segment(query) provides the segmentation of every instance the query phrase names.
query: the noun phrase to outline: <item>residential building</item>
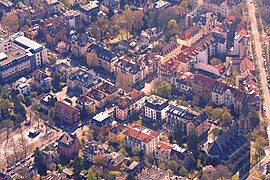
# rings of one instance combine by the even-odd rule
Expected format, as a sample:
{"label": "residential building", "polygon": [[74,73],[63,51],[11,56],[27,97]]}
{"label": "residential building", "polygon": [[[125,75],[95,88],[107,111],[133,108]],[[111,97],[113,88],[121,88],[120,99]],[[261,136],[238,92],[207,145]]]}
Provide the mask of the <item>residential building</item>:
{"label": "residential building", "polygon": [[102,81],[100,78],[98,78],[93,70],[89,70],[81,69],[81,68],[68,75],[67,78],[68,87],[73,90],[78,90],[82,92],[82,93],[86,95],[87,94],[94,88],[99,86]]}
{"label": "residential building", "polygon": [[73,158],[78,155],[80,148],[80,146],[78,138],[76,134],[73,134],[66,132],[58,139],[58,147],[57,152],[61,155],[68,158]]}
{"label": "residential building", "polygon": [[166,112],[169,105],[169,101],[168,100],[163,98],[156,95],[151,95],[151,96],[146,98],[145,102],[144,111],[144,116],[145,120],[153,121],[153,123],[157,123],[159,124],[163,122],[164,119],[165,121],[166,116]]}
{"label": "residential building", "polygon": [[95,103],[90,97],[83,95],[82,95],[76,100],[75,104],[76,103],[75,107],[76,105],[76,109],[77,108],[81,110],[83,110],[87,108],[89,106],[95,107]]}
{"label": "residential building", "polygon": [[154,28],[149,28],[145,30],[142,30],[141,35],[149,39],[149,40],[159,38],[157,37],[161,37],[162,33],[162,31],[161,31],[156,27],[152,27]]}
{"label": "residential building", "polygon": [[57,0],[46,0],[44,4],[46,6],[44,6],[48,11],[49,14],[56,14],[60,13],[60,2]]}
{"label": "residential building", "polygon": [[187,46],[191,46],[191,45],[196,43],[199,39],[201,39],[203,35],[203,31],[200,27],[194,26],[192,26],[192,27],[184,31],[179,37],[180,41],[183,43],[180,43]]}
{"label": "residential building", "polygon": [[104,93],[108,102],[111,102],[116,99],[118,95],[118,90],[117,92],[118,88],[114,85],[110,83],[106,82],[102,84],[96,89]]}
{"label": "residential building", "polygon": [[152,169],[148,169],[144,171],[142,171],[138,178],[140,180],[148,180],[152,179],[155,180],[153,179],[157,180],[155,179],[162,180],[170,180],[170,176],[169,173],[162,169],[156,169],[150,168]]}
{"label": "residential building", "polygon": [[157,72],[158,70],[158,66],[161,59],[162,58],[158,55],[153,53],[154,52],[148,51],[147,53],[139,57],[138,62],[143,65],[145,66],[146,73],[146,77],[147,76],[151,75]]}
{"label": "residential building", "polygon": [[6,13],[7,13],[11,12],[14,8],[14,4],[10,1],[6,0],[0,0],[0,9],[4,10],[2,11]]}
{"label": "residential building", "polygon": [[237,123],[236,123],[227,130],[220,135],[216,140],[203,148],[203,149],[206,153],[209,159],[215,161],[215,163],[221,164],[227,166],[230,172],[235,173],[239,171],[239,177],[246,177],[243,175],[245,175],[249,172],[250,168],[250,141],[244,136],[239,133],[239,127]]}
{"label": "residential building", "polygon": [[133,85],[136,83],[142,82],[145,79],[146,75],[145,66],[144,66],[133,60],[125,57],[122,57],[118,59],[115,64],[116,70],[116,84],[125,91],[130,91]]}
{"label": "residential building", "polygon": [[114,170],[115,171],[120,170],[121,166],[124,162],[125,160],[125,156],[121,153],[112,152],[112,153],[105,155],[102,159],[103,164],[104,162],[104,166],[110,170]]}
{"label": "residential building", "polygon": [[169,133],[173,133],[177,125],[181,128],[182,131],[185,136],[188,136],[192,128],[196,128],[198,135],[199,139],[200,138],[208,132],[210,128],[209,129],[207,118],[208,120],[206,113],[199,114],[193,111],[192,111],[185,107],[178,105],[170,105],[166,113],[166,123],[163,127],[165,131]]}
{"label": "residential building", "polygon": [[93,66],[100,67],[107,71],[111,73],[115,72],[115,67],[114,65],[117,59],[117,56],[113,53],[107,49],[103,47],[99,44],[94,44],[94,43],[89,46],[87,51],[90,52],[95,53],[97,57],[97,59],[93,61],[91,65]]}
{"label": "residential building", "polygon": [[131,148],[138,147],[139,149],[147,154],[153,153],[157,146],[160,140],[160,133],[156,132],[152,130],[137,124],[133,124],[126,126],[126,127],[124,135],[125,134],[124,142],[125,141],[127,147]]}
{"label": "residential building", "polygon": [[79,109],[76,108],[71,105],[68,104],[64,101],[57,101],[54,106],[55,112],[58,118],[65,122],[66,123],[70,125],[72,125],[76,123],[80,120],[80,113]]}
{"label": "residential building", "polygon": [[132,91],[125,95],[117,98],[116,103],[116,118],[123,121],[128,119],[131,116],[141,111],[144,105],[145,99],[145,93],[141,91],[138,91],[134,89]]}
{"label": "residential building", "polygon": [[69,27],[65,25],[69,22],[68,21],[65,17],[61,16],[53,16],[53,17],[45,19],[40,21],[38,33],[41,38],[45,38],[48,46],[55,48],[58,43],[62,41],[66,43],[69,43],[69,37],[68,39],[69,31]]}
{"label": "residential building", "polygon": [[226,17],[230,15],[232,12],[234,10],[241,5],[242,0],[206,0],[204,1],[203,2],[203,7],[210,11],[214,12],[222,16],[222,17]]}
{"label": "residential building", "polygon": [[100,11],[100,6],[99,1],[90,1],[89,3],[81,6],[79,10],[80,10],[81,16],[84,21],[88,23],[90,23],[92,20],[92,18],[97,16]]}
{"label": "residential building", "polygon": [[96,159],[99,157],[101,157],[101,158],[106,155],[105,149],[104,149],[101,144],[100,146],[97,142],[91,141],[93,142],[90,142],[86,144],[84,149],[82,150],[83,154],[83,158],[87,161],[91,163],[95,164],[97,163]]}
{"label": "residential building", "polygon": [[160,53],[161,56],[165,56],[172,52],[172,51],[178,47],[178,44],[177,43],[173,41],[169,41],[168,43],[163,46],[162,47],[159,53]]}
{"label": "residential building", "polygon": [[90,119],[90,123],[91,127],[94,131],[98,133],[102,133],[104,135],[108,134],[109,131],[111,127],[112,119],[111,115],[105,112],[102,112],[96,115],[92,118]]}
{"label": "residential building", "polygon": [[101,91],[100,91],[97,89],[92,89],[87,95],[87,97],[91,98],[91,99],[94,103],[97,108],[101,108],[105,106],[107,102],[107,95]]}
{"label": "residential building", "polygon": [[46,151],[48,150],[43,150],[42,153],[43,158],[46,165],[48,165],[52,163],[54,163],[58,164],[60,161],[60,154],[54,151],[55,150],[50,150]]}
{"label": "residential building", "polygon": [[117,125],[111,129],[110,129],[109,133],[109,137],[110,141],[115,142],[123,142],[124,140],[125,125],[121,124],[119,124]]}
{"label": "residential building", "polygon": [[39,84],[45,89],[43,90],[50,90],[51,86],[51,84],[52,78],[49,76],[44,72],[40,70],[36,70],[30,75],[32,75],[32,79]]}
{"label": "residential building", "polygon": [[[77,10],[71,10],[67,11],[63,14],[67,20],[68,22],[68,26],[72,29],[78,29],[82,26],[79,25],[81,25],[81,21],[80,14]],[[81,0],[77,0],[75,1],[79,1]]]}
{"label": "residential building", "polygon": [[170,83],[172,83],[174,77],[177,72],[186,72],[187,70],[187,63],[185,63],[181,62],[176,59],[172,58],[171,58],[164,63],[159,65],[158,74],[160,78],[161,76],[162,80],[166,81]]}
{"label": "residential building", "polygon": [[154,157],[159,160],[170,160],[170,156],[172,148],[172,144],[170,144],[160,141],[157,146],[157,148],[156,148],[154,153]]}
{"label": "residential building", "polygon": [[57,101],[57,97],[54,95],[49,93],[49,94],[44,95],[40,101],[39,101],[41,109],[45,110],[49,110],[50,108],[54,108],[54,106]]}
{"label": "residential building", "polygon": [[22,77],[19,79],[14,83],[13,84],[13,88],[14,90],[18,90],[20,94],[27,95],[30,93],[30,84],[28,83],[26,78],[24,77]]}

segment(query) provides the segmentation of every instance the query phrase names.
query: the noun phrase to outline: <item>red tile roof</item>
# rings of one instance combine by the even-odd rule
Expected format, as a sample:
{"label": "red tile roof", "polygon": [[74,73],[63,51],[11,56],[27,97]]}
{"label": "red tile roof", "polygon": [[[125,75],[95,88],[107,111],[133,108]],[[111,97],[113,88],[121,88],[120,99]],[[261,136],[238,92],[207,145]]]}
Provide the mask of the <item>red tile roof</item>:
{"label": "red tile roof", "polygon": [[124,97],[121,97],[116,100],[116,102],[117,106],[121,109],[125,109],[131,105],[145,96],[145,93],[144,92],[133,89],[129,94]]}
{"label": "red tile roof", "polygon": [[136,124],[131,124],[133,125],[126,126],[125,132],[124,134],[138,140],[143,142],[146,143],[150,142],[153,139],[159,136],[160,135],[159,133],[152,130],[144,127],[140,125]]}

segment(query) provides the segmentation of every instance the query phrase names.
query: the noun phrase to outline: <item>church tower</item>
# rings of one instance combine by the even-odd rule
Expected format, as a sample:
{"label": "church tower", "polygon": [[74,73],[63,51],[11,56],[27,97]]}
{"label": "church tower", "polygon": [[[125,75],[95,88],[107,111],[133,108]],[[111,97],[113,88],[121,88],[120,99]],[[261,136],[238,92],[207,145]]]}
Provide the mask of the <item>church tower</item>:
{"label": "church tower", "polygon": [[240,129],[246,131],[253,128],[252,125],[250,117],[249,107],[248,102],[248,98],[246,93],[245,92],[242,104],[241,112],[239,122]]}

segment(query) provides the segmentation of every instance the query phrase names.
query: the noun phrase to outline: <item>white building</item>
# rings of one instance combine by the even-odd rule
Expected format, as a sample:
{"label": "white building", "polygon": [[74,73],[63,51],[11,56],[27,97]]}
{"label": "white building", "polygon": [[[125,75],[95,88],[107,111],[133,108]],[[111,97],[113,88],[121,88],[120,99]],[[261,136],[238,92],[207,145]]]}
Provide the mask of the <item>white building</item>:
{"label": "white building", "polygon": [[162,120],[164,120],[166,116],[166,112],[169,105],[169,101],[168,100],[163,98],[156,95],[151,95],[150,97],[146,98],[144,111],[144,115],[146,120],[151,120],[155,122],[162,122]]}
{"label": "white building", "polygon": [[24,77],[23,77],[19,79],[14,83],[13,84],[13,88],[14,90],[18,90],[20,94],[22,94],[26,95],[30,93],[30,87],[29,83],[28,83],[26,78]]}

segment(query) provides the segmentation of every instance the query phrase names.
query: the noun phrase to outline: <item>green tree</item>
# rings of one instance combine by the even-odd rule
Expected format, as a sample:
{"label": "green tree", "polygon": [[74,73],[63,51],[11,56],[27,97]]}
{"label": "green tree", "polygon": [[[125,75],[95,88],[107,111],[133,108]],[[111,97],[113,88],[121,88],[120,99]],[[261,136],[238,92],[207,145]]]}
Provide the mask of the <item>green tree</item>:
{"label": "green tree", "polygon": [[2,18],[1,23],[2,26],[10,33],[14,33],[18,31],[20,25],[19,24],[19,20],[17,15],[13,14],[11,15],[6,15]]}
{"label": "green tree", "polygon": [[51,107],[48,112],[48,115],[50,119],[54,120],[55,118],[55,112],[54,108]]}
{"label": "green tree", "polygon": [[213,58],[210,60],[210,64],[214,66],[219,64],[223,62],[219,59],[217,58]]}
{"label": "green tree", "polygon": [[167,99],[171,98],[171,89],[172,89],[170,84],[165,81],[164,81],[159,84],[158,85],[155,90],[155,94],[164,98],[168,98]]}
{"label": "green tree", "polygon": [[88,172],[87,176],[87,180],[97,180],[97,179],[96,175],[92,169],[89,169]]}
{"label": "green tree", "polygon": [[59,73],[56,72],[53,74],[52,85],[54,88],[59,88],[60,86],[61,79]]}
{"label": "green tree", "polygon": [[183,137],[183,132],[179,124],[177,123],[175,127],[175,130],[173,135],[175,140],[176,140],[178,144],[182,144],[183,142],[182,143]]}
{"label": "green tree", "polygon": [[222,114],[221,119],[222,123],[227,124],[227,125],[232,123],[232,117],[230,112],[226,111]]}
{"label": "green tree", "polygon": [[179,28],[177,23],[175,19],[171,19],[168,23],[166,28],[165,29],[165,33],[168,39],[169,38],[174,37],[178,32],[179,34]]}
{"label": "green tree", "polygon": [[95,106],[91,105],[87,106],[86,110],[86,114],[90,116],[92,116],[96,114],[96,110]]}
{"label": "green tree", "polygon": [[189,134],[187,140],[188,147],[193,151],[196,151],[198,146],[198,135],[197,131],[195,127],[192,127],[189,132]]}
{"label": "green tree", "polygon": [[81,158],[77,156],[74,158],[74,165],[73,163],[74,173],[75,175],[79,175],[83,168],[83,163]]}
{"label": "green tree", "polygon": [[213,117],[216,121],[217,120],[222,118],[223,110],[220,108],[215,108],[212,112]]}
{"label": "green tree", "polygon": [[132,147],[132,152],[134,156],[140,155],[139,154],[140,152],[140,148],[136,146],[133,148]]}

